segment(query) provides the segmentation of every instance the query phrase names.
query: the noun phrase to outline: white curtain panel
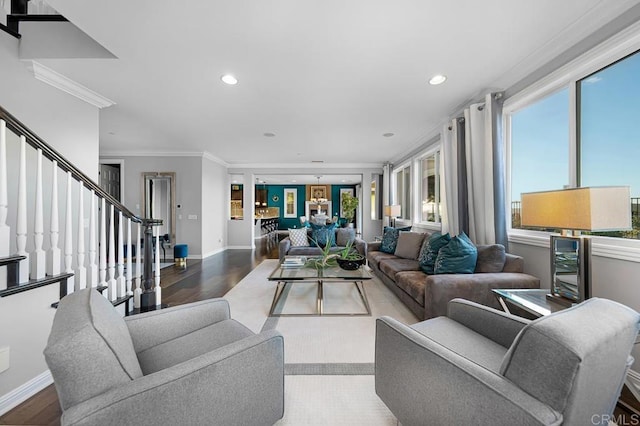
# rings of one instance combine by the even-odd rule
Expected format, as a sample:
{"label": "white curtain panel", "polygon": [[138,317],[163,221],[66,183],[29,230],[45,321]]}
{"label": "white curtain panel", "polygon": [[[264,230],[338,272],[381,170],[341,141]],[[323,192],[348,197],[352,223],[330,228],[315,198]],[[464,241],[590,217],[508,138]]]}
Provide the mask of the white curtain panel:
{"label": "white curtain panel", "polygon": [[456,236],[459,232],[458,203],[458,173],[457,166],[458,162],[457,143],[457,132],[456,119],[452,119],[448,124],[443,125],[442,136],[442,146],[440,167],[441,185],[444,190],[441,196],[441,203],[443,208],[442,215],[442,234],[449,233]]}
{"label": "white curtain panel", "polygon": [[472,105],[464,111],[465,123],[465,140],[467,175],[469,222],[469,236],[475,244],[495,244],[494,199],[493,169],[492,129],[491,116],[491,94],[487,94],[485,103]]}

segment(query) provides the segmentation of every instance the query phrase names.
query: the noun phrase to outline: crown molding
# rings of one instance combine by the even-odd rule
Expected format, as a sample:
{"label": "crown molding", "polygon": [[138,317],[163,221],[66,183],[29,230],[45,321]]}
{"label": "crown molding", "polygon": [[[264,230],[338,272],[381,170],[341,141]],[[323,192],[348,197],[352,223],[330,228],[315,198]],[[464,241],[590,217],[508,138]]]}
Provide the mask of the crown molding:
{"label": "crown molding", "polygon": [[114,105],[115,102],[95,92],[43,65],[36,61],[28,61],[28,67],[33,73],[35,78],[54,87],[101,109]]}
{"label": "crown molding", "polygon": [[225,167],[230,167],[230,164],[225,161],[222,159],[206,151],[203,154],[203,158],[204,158],[219,164]]}
{"label": "crown molding", "polygon": [[100,158],[105,157],[195,157],[204,158],[226,167],[230,167],[230,164],[216,156],[207,152],[195,152],[185,151],[181,152],[171,151],[104,151],[99,154]]}
{"label": "crown molding", "polygon": [[302,163],[229,163],[228,167],[232,169],[378,169],[382,168],[383,163],[317,163],[306,162]]}

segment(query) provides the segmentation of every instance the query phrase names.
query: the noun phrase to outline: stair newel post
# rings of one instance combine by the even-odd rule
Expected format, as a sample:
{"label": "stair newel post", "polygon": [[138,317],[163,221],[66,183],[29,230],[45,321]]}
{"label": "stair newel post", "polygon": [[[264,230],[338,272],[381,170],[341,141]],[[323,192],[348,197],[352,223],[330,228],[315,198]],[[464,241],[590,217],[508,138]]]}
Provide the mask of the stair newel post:
{"label": "stair newel post", "polygon": [[58,164],[55,159],[52,163],[52,172],[51,207],[50,230],[50,246],[49,253],[47,257],[47,274],[51,276],[59,275],[61,272],[61,251],[58,246],[59,240],[59,218],[58,195]]}
{"label": "stair newel post", "polygon": [[88,252],[89,254],[88,285],[94,288],[98,286],[98,270],[96,262],[96,215],[95,204],[96,198],[94,190],[91,190],[90,201],[89,235],[89,245]]}
{"label": "stair newel post", "polygon": [[127,261],[126,274],[126,295],[129,296],[133,295],[132,286],[132,249],[131,226],[131,218],[127,218],[127,234],[126,245],[127,249],[126,250],[127,256],[126,263]]}
{"label": "stair newel post", "polygon": [[26,138],[21,135],[20,140],[19,178],[18,187],[18,199],[17,212],[16,231],[17,255],[27,257],[19,262],[19,283],[24,283],[29,281],[29,254],[26,250],[27,238],[27,200],[26,177]]}
{"label": "stair newel post", "polygon": [[77,252],[77,260],[76,285],[78,289],[83,289],[87,287],[87,271],[85,265],[85,245],[84,222],[84,186],[82,181],[78,181],[79,187],[78,221]]}
{"label": "stair newel post", "polygon": [[160,263],[159,248],[160,250],[159,234],[160,230],[158,226],[155,229],[156,236],[155,234],[155,269],[154,282],[155,286],[154,286],[156,305],[161,305],[161,298],[160,275]]}
{"label": "stair newel post", "polygon": [[[107,243],[106,236],[106,203],[103,197],[101,200],[100,224],[99,247],[99,271],[100,287],[107,287],[108,285],[106,278],[106,267],[107,263],[106,254],[106,247]],[[103,291],[103,295],[107,296]]]}
{"label": "stair newel post", "polygon": [[141,249],[141,231],[142,223],[138,223],[137,226],[136,251],[136,265],[135,280],[134,303],[134,309],[140,309],[141,305],[142,283],[142,273],[141,260],[142,256]]}
{"label": "stair newel post", "polygon": [[117,268],[118,272],[117,285],[118,297],[124,297],[126,294],[126,281],[124,273],[124,246],[123,229],[124,225],[123,220],[123,215],[120,210],[118,213],[118,245]]}
{"label": "stair newel post", "polygon": [[153,227],[161,224],[162,220],[150,219],[144,219],[143,222],[145,228],[144,251],[144,262],[143,285],[143,291],[141,297],[141,310],[145,310],[154,309],[156,305],[160,304],[160,301],[156,301],[156,293],[154,287],[153,264],[153,244],[154,232]]}
{"label": "stair newel post", "polygon": [[[65,227],[64,256],[65,273],[73,273],[73,269],[72,265],[73,261],[73,249],[72,226],[72,175],[69,170],[67,173],[66,198]],[[72,276],[67,279],[67,295],[75,290],[75,277]]]}
{"label": "stair newel post", "polygon": [[108,252],[108,264],[107,262],[109,280],[108,281],[108,296],[109,300],[114,301],[117,299],[117,283],[115,274],[116,270],[115,266],[115,236],[114,229],[115,225],[114,221],[115,215],[115,209],[113,205],[110,205],[109,238],[108,245],[109,243]]}
{"label": "stair newel post", "polygon": [[[6,223],[8,215],[8,200],[7,177],[7,164],[6,141],[6,122],[0,119],[0,257],[6,257],[10,255],[10,228]],[[0,268],[0,289],[7,288],[7,267],[4,266]]]}
{"label": "stair newel post", "polygon": [[45,277],[46,273],[46,253],[43,249],[43,219],[43,203],[42,180],[42,150],[37,148],[36,183],[34,221],[34,250],[31,259],[31,279],[41,279]]}

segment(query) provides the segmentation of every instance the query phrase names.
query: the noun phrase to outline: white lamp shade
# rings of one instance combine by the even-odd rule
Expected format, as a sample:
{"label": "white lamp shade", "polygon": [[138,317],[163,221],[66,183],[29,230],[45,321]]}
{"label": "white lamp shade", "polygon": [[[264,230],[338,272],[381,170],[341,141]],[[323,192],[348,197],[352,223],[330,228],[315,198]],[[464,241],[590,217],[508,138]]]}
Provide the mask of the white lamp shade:
{"label": "white lamp shade", "polygon": [[388,205],[384,207],[384,212],[385,216],[392,217],[400,217],[401,215],[401,205]]}
{"label": "white lamp shade", "polygon": [[589,231],[602,231],[625,230],[631,229],[631,221],[630,190],[628,186],[612,187],[589,187],[527,193],[522,193],[521,212],[521,226],[526,227],[534,227]]}

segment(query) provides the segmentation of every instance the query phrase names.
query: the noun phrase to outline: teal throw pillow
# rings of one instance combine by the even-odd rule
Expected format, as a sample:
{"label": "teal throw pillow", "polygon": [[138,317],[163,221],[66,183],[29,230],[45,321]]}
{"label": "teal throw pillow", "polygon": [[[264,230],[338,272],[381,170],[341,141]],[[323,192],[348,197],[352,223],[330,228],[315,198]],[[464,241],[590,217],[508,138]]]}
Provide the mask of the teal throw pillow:
{"label": "teal throw pillow", "polygon": [[310,226],[312,230],[312,234],[310,244],[310,246],[319,246],[322,248],[326,247],[327,243],[330,246],[336,246],[335,235],[335,224],[323,225],[318,225],[310,222]]}
{"label": "teal throw pillow", "polygon": [[452,238],[448,244],[441,248],[436,259],[434,270],[435,274],[470,274],[475,272],[478,253],[476,248],[466,234],[463,233]]}
{"label": "teal throw pillow", "polygon": [[439,232],[436,232],[427,240],[423,244],[419,257],[420,268],[427,274],[435,274],[435,265],[440,249],[448,244],[451,240],[449,233],[443,235]]}
{"label": "teal throw pillow", "polygon": [[388,227],[385,226],[382,240],[380,248],[380,251],[385,253],[394,254],[397,246],[397,243],[400,231],[410,231],[411,227],[398,228]]}

